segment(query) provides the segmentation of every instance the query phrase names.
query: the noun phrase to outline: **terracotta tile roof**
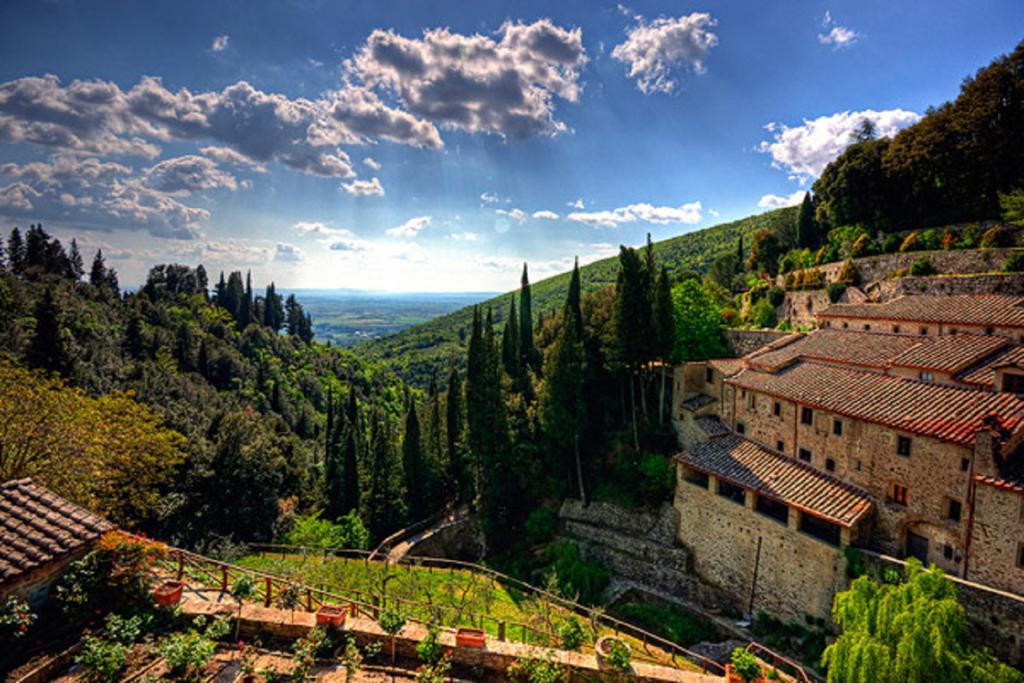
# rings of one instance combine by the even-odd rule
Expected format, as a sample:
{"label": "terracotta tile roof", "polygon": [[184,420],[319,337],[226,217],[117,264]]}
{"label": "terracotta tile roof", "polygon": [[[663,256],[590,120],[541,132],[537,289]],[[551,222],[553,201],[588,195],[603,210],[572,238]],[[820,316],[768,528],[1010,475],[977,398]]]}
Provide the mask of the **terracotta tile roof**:
{"label": "terracotta tile roof", "polygon": [[114,528],[113,524],[81,507],[66,501],[47,489],[34,484],[28,479],[6,481],[0,487],[0,583],[4,583],[32,569],[77,550],[103,533]]}
{"label": "terracotta tile roof", "polygon": [[696,424],[706,433],[708,437],[712,439],[731,434],[732,430],[723,422],[719,416],[715,415],[698,416],[695,420]]}
{"label": "terracotta tile roof", "polygon": [[707,361],[708,365],[714,368],[726,377],[730,377],[742,370],[745,365],[743,359],[737,358],[723,358],[721,359],[711,359]]}
{"label": "terracotta tile roof", "polygon": [[981,386],[990,387],[993,385],[996,368],[1024,364],[1024,346],[1018,345],[1008,345],[994,355],[963,371],[958,375],[958,379],[964,382]]}
{"label": "terracotta tile roof", "polygon": [[989,415],[997,416],[1003,428],[1014,432],[1024,421],[1024,400],[1014,395],[916,382],[885,375],[802,361],[775,374],[748,369],[727,380],[729,384],[905,431],[924,435],[972,448],[975,433],[983,418]]}
{"label": "terracotta tile roof", "polygon": [[774,343],[743,357],[750,366],[774,371],[799,359],[818,360],[861,367],[885,369],[890,360],[921,342],[920,338],[910,336],[872,333],[825,328],[806,335],[794,335],[779,341],[790,340],[785,344]]}
{"label": "terracotta tile roof", "polygon": [[955,374],[988,357],[1010,344],[1007,339],[995,336],[958,334],[923,338],[918,343],[892,359],[891,366],[906,367],[943,371]]}
{"label": "terracotta tile roof", "polygon": [[1024,297],[1000,295],[961,295],[945,296],[907,295],[882,303],[846,304],[835,304],[817,313],[818,318],[843,317],[865,319],[879,319],[950,324],[981,325],[997,325],[1007,327],[1024,327]]}
{"label": "terracotta tile roof", "polygon": [[681,404],[682,408],[689,411],[695,411],[714,402],[716,399],[708,395],[701,393],[684,400]]}
{"label": "terracotta tile roof", "polygon": [[1015,480],[1007,479],[989,475],[975,475],[976,482],[1015,493],[1020,495],[1024,495],[1024,482]]}
{"label": "terracotta tile roof", "polygon": [[870,511],[872,503],[867,493],[799,461],[774,452],[737,435],[731,435],[720,439],[700,444],[676,456],[679,461],[701,471],[721,478],[845,527],[850,527]]}

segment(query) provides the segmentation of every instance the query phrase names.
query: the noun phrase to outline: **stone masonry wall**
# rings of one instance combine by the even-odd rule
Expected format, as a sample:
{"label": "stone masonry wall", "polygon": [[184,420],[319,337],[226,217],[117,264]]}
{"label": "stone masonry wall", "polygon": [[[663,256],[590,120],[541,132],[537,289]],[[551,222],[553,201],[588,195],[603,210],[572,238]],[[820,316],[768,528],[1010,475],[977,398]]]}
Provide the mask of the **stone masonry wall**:
{"label": "stone masonry wall", "polygon": [[[853,259],[863,282],[868,282],[885,279],[890,274],[900,269],[908,269],[913,262],[923,256],[928,258],[939,273],[989,273],[1001,271],[1007,256],[1017,249],[980,249],[974,250],[935,251],[887,254]],[[835,281],[844,262],[838,261],[817,267],[827,282]],[[783,279],[781,275],[778,282],[781,286]]]}
{"label": "stone masonry wall", "polygon": [[731,354],[737,357],[744,356],[790,333],[786,332],[768,330],[725,329],[724,333],[727,347]]}
{"label": "stone masonry wall", "polygon": [[1016,492],[980,484],[976,487],[975,500],[975,514],[968,577],[972,580],[1024,595],[1024,567],[1018,564],[1024,541],[1024,495]]}
{"label": "stone masonry wall", "polygon": [[867,288],[869,296],[874,300],[884,301],[905,295],[923,294],[931,295],[988,294],[1024,295],[1024,274],[1016,273],[991,273],[979,275],[940,275],[924,277],[910,277],[896,278],[874,282]]}
{"label": "stone masonry wall", "polygon": [[[979,584],[953,577],[947,577],[956,585],[958,601],[964,606],[972,642],[978,645],[990,648],[997,657],[1019,667],[1024,666],[1024,596],[1004,592]],[[894,568],[902,572],[906,562],[895,558],[861,550],[862,555],[877,575],[884,568]]]}
{"label": "stone masonry wall", "polygon": [[565,532],[576,540],[584,557],[603,564],[617,577],[688,602],[696,603],[713,610],[729,609],[729,598],[721,592],[710,586],[702,584],[690,571],[691,561],[690,553],[677,543],[678,512],[667,503],[656,513],[624,509],[613,505],[596,502],[584,507],[578,500],[565,500],[559,513]]}

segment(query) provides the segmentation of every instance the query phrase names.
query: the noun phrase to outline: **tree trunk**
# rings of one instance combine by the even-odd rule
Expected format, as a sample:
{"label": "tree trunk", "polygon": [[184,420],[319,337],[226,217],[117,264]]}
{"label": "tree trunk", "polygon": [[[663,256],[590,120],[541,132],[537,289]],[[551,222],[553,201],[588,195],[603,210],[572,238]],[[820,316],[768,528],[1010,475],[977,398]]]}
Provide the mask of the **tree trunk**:
{"label": "tree trunk", "polygon": [[635,372],[630,373],[629,381],[631,400],[632,428],[633,428],[634,446],[635,450],[639,453],[639,447],[637,421],[636,397],[635,382]]}
{"label": "tree trunk", "polygon": [[640,387],[641,409],[645,421],[649,419],[649,415],[647,403],[647,379],[648,381],[647,365],[644,364],[638,378]]}
{"label": "tree trunk", "polygon": [[574,436],[574,448],[576,469],[580,495],[581,502],[585,506],[587,503],[584,486],[581,461],[579,449],[579,437],[578,434]]}

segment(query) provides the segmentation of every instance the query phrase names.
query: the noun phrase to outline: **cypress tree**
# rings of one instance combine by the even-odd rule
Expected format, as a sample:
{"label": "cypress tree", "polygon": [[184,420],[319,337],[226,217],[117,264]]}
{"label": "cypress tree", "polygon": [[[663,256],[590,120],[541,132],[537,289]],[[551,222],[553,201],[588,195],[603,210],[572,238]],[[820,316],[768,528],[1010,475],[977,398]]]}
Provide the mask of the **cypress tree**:
{"label": "cypress tree", "polygon": [[514,510],[519,506],[519,484],[508,461],[511,456],[508,448],[507,419],[500,375],[499,358],[495,347],[492,312],[489,308],[481,329],[477,313],[475,330],[478,341],[475,374],[472,379],[467,373],[467,411],[470,446],[476,464],[484,531],[490,543],[498,548],[506,547],[511,539],[508,533]]}
{"label": "cypress tree", "polygon": [[239,301],[238,322],[239,328],[243,329],[252,322],[253,293],[251,282],[251,271],[247,271],[244,291],[240,303]]}
{"label": "cypress tree", "polygon": [[187,324],[182,321],[177,328],[173,354],[178,363],[180,372],[189,372],[192,368],[192,347],[193,343],[191,330]]}
{"label": "cypress tree", "polygon": [[358,403],[355,387],[350,387],[348,403],[345,412],[345,427],[343,453],[343,493],[341,506],[346,512],[360,508],[361,483],[359,467],[359,452],[362,436],[359,414]]}
{"label": "cypress tree", "polygon": [[576,339],[582,341],[584,334],[584,330],[581,303],[581,292],[580,275],[577,256],[574,263],[574,268],[572,272],[568,289],[565,311],[570,318],[575,328],[574,332]]}
{"label": "cypress tree", "polygon": [[23,274],[25,263],[25,245],[20,231],[16,226],[11,232],[8,241],[8,260],[11,272],[17,275]]}
{"label": "cypress tree", "polygon": [[124,351],[130,357],[136,360],[141,360],[144,354],[145,348],[145,343],[143,337],[143,323],[142,318],[138,310],[133,309],[132,313],[126,326],[123,347]]}
{"label": "cypress tree", "polygon": [[245,296],[245,290],[240,271],[234,271],[229,274],[225,293],[223,306],[228,310],[240,330],[243,326],[241,316],[242,312],[242,303]]}
{"label": "cypress tree", "polygon": [[447,382],[446,403],[446,427],[445,434],[448,471],[454,493],[459,502],[469,502],[473,496],[473,489],[467,461],[462,450],[463,420],[461,401],[463,387],[454,360],[451,364]]}
{"label": "cypress tree", "polygon": [[34,315],[35,319],[34,334],[27,353],[29,363],[35,367],[64,374],[69,370],[69,359],[61,335],[60,317],[61,313],[52,287],[47,287],[34,307]]}
{"label": "cypress tree", "polygon": [[521,374],[521,357],[519,351],[519,343],[520,330],[516,313],[515,301],[513,297],[510,306],[509,315],[503,330],[501,346],[502,363],[505,371],[513,381],[514,385],[518,385],[518,379]]}
{"label": "cypress tree", "polygon": [[810,193],[806,192],[802,201],[797,217],[796,233],[797,247],[812,247],[817,246],[818,239],[813,205],[811,199]]}
{"label": "cypress tree", "polygon": [[362,509],[366,525],[375,538],[379,540],[403,526],[407,518],[407,510],[402,482],[401,463],[395,456],[389,427],[385,418],[381,416],[379,409],[373,411],[371,419],[371,434],[368,467],[367,489],[364,493]]}
{"label": "cypress tree", "polygon": [[96,252],[91,266],[89,283],[94,287],[98,289],[104,288],[107,283],[107,278],[104,258],[101,249]]}
{"label": "cypress tree", "polygon": [[635,449],[639,450],[639,442],[637,420],[636,376],[641,365],[645,359],[645,330],[649,327],[650,311],[650,301],[645,297],[644,277],[644,267],[634,249],[623,246],[620,251],[620,269],[617,282],[614,316],[614,325],[617,349],[622,362],[625,367],[631,402],[631,417]]}
{"label": "cypress tree", "polygon": [[80,281],[84,274],[84,264],[82,256],[78,247],[76,239],[72,238],[70,246],[70,250],[68,258],[69,270],[67,275],[76,282]]}
{"label": "cypress tree", "polygon": [[432,489],[424,455],[419,421],[415,400],[409,399],[407,409],[402,444],[402,457],[404,480],[410,517],[414,522],[428,517],[432,498]]}
{"label": "cypress tree", "polygon": [[227,308],[226,300],[227,294],[227,287],[223,271],[221,271],[219,280],[215,288],[215,301],[221,308]]}
{"label": "cypress tree", "polygon": [[524,368],[529,368],[538,371],[540,357],[534,346],[533,331],[532,296],[528,275],[527,264],[524,264],[521,281],[519,313],[520,323],[519,351],[523,359],[522,364]]}
{"label": "cypress tree", "polygon": [[660,369],[660,378],[658,418],[660,424],[664,424],[666,383],[668,368],[675,343],[675,324],[673,303],[671,297],[671,279],[666,268],[663,266],[656,282],[652,307],[652,317],[654,349],[654,357],[662,362]]}
{"label": "cypress tree", "polygon": [[209,350],[205,334],[200,343],[197,360],[197,369],[200,374],[209,380],[210,374],[210,367]]}
{"label": "cypress tree", "polygon": [[208,290],[209,282],[208,274],[205,268],[201,263],[196,267],[195,274],[196,284],[198,292],[202,295],[205,300],[208,300],[209,296]]}
{"label": "cypress tree", "polygon": [[443,430],[441,412],[441,403],[437,379],[436,367],[432,372],[428,388],[427,403],[428,416],[427,433],[427,463],[434,485],[435,494],[447,501],[451,498],[451,488],[450,483],[447,479],[447,468],[443,466],[446,459],[443,444]]}
{"label": "cypress tree", "polygon": [[344,413],[335,401],[332,389],[328,387],[326,421],[324,452],[324,475],[327,517],[336,519],[347,513],[351,508],[346,508],[345,493],[346,477],[343,452],[345,427],[343,423]]}

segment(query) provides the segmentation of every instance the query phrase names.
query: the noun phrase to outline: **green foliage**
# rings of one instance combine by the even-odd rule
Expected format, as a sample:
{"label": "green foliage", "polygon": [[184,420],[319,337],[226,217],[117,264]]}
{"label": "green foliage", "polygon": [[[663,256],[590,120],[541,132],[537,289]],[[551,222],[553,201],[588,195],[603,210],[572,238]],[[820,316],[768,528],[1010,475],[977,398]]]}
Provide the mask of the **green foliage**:
{"label": "green foliage", "polygon": [[0,609],[0,644],[11,640],[23,638],[37,618],[26,601],[14,595],[9,595]]}
{"label": "green foliage", "polygon": [[606,654],[607,662],[616,670],[623,673],[628,673],[631,669],[631,652],[629,646],[623,641],[617,638],[611,638],[607,641],[608,647]]}
{"label": "green foliage", "polygon": [[978,247],[981,237],[979,227],[975,224],[970,224],[962,231],[960,239],[956,244],[956,248],[961,249],[973,249]]}
{"label": "green foliage", "polygon": [[1007,193],[999,193],[999,201],[1002,218],[1006,221],[1019,227],[1024,227],[1024,188],[1017,188]]}
{"label": "green foliage", "polygon": [[856,548],[852,546],[844,546],[843,553],[846,564],[845,572],[848,578],[855,579],[863,575],[867,572],[867,566],[862,553]]}
{"label": "green foliage", "polygon": [[88,681],[99,683],[112,683],[121,679],[119,674],[126,662],[129,648],[121,643],[87,635],[82,640],[82,648],[74,661],[83,668],[84,678]]}
{"label": "green foliage", "polygon": [[750,683],[761,678],[762,674],[761,666],[756,656],[752,653],[740,647],[735,647],[731,653],[730,660],[734,672],[742,678],[745,683]]}
{"label": "green foliage", "polygon": [[782,305],[785,299],[785,292],[783,288],[778,286],[773,286],[767,291],[767,295],[766,297],[769,304],[774,307],[777,307]]}
{"label": "green foliage", "polygon": [[320,548],[344,548],[367,549],[369,545],[369,533],[354,510],[340,518],[338,522],[333,522],[321,518],[321,512],[317,511],[308,515],[300,515],[295,518],[294,525],[285,535],[282,540],[283,544]]}
{"label": "green foliage", "polygon": [[756,327],[765,328],[774,328],[778,321],[775,306],[771,305],[766,299],[762,299],[755,304],[751,312],[751,321]]}
{"label": "green foliage", "polygon": [[881,248],[883,253],[889,254],[897,252],[902,242],[899,236],[895,234],[888,234],[883,241]]}
{"label": "green foliage", "polygon": [[578,546],[573,541],[563,541],[554,547],[554,558],[553,568],[559,590],[564,597],[577,600],[584,604],[598,604],[611,579],[610,571],[601,564],[583,559],[580,555]]}
{"label": "green foliage", "polygon": [[982,236],[979,244],[980,248],[986,249],[991,248],[1004,248],[1013,246],[1013,234],[1003,226],[997,225],[986,230]]}
{"label": "green foliage", "polygon": [[406,618],[400,613],[390,610],[383,610],[379,616],[378,623],[384,632],[391,636],[397,635],[404,627],[406,623]]}
{"label": "green foliage", "polygon": [[633,601],[614,605],[609,611],[616,617],[636,624],[683,647],[688,647],[704,641],[717,641],[721,637],[713,623],[707,618],[670,605],[653,602],[639,601]]}
{"label": "green foliage", "polygon": [[649,507],[655,507],[659,504],[670,499],[675,489],[675,467],[667,457],[655,453],[651,453],[643,456],[640,462],[639,473],[639,493],[644,504]]}
{"label": "green foliage", "polygon": [[574,616],[570,616],[559,624],[557,628],[561,648],[565,650],[578,650],[584,642],[585,637],[585,633],[582,623]]}
{"label": "green foliage", "polygon": [[1008,256],[1003,265],[1003,270],[1006,272],[1010,272],[1015,273],[1024,272],[1024,252],[1019,251],[1015,251]]}
{"label": "green foliage", "polygon": [[909,275],[915,277],[929,276],[938,273],[928,257],[922,257],[916,258],[909,268]]}
{"label": "green foliage", "polygon": [[821,662],[828,668],[828,682],[867,681],[886,683],[900,681],[995,682],[1024,680],[1024,675],[1000,663],[989,654],[971,647],[963,607],[958,603],[954,586],[939,569],[924,570],[916,559],[907,562],[905,582],[893,584],[879,583],[866,576],[855,579],[848,591],[837,594],[833,607],[833,619],[841,631],[839,637],[825,649]]}
{"label": "green foliage", "polygon": [[825,292],[828,296],[828,300],[834,303],[838,303],[841,298],[843,298],[843,293],[846,292],[846,283],[828,283],[828,287],[825,288]]}
{"label": "green foliage", "polygon": [[304,636],[293,643],[292,650],[292,667],[290,673],[291,681],[306,681],[315,664],[317,656],[326,655],[331,645],[335,644],[335,639],[320,625],[311,630]]}
{"label": "green foliage", "polygon": [[545,659],[535,658],[518,659],[508,667],[507,672],[510,679],[516,681],[523,681],[529,683],[558,683],[567,679],[565,668],[551,658],[550,653],[546,653]]}
{"label": "green foliage", "polygon": [[721,336],[721,309],[700,283],[694,280],[687,280],[676,285],[671,292],[675,309],[676,339],[675,357],[682,361],[701,360],[725,355],[725,346]]}
{"label": "green foliage", "polygon": [[435,665],[442,659],[443,649],[438,640],[439,632],[439,627],[435,624],[431,623],[428,627],[427,635],[416,645],[416,651],[420,661],[429,666]]}
{"label": "green foliage", "polygon": [[163,657],[172,673],[186,680],[197,680],[200,676],[203,669],[216,652],[216,643],[195,629],[203,627],[197,624],[197,627],[184,632],[173,633],[163,640],[157,647],[158,654]]}
{"label": "green foliage", "polygon": [[555,536],[557,524],[557,518],[555,512],[550,506],[545,505],[537,508],[530,513],[526,519],[524,527],[528,543],[532,545],[540,545],[550,542]]}
{"label": "green foliage", "polygon": [[785,622],[761,610],[755,617],[752,630],[759,640],[772,649],[792,654],[807,666],[818,666],[829,634],[825,620],[807,616],[804,623],[796,622]]}

